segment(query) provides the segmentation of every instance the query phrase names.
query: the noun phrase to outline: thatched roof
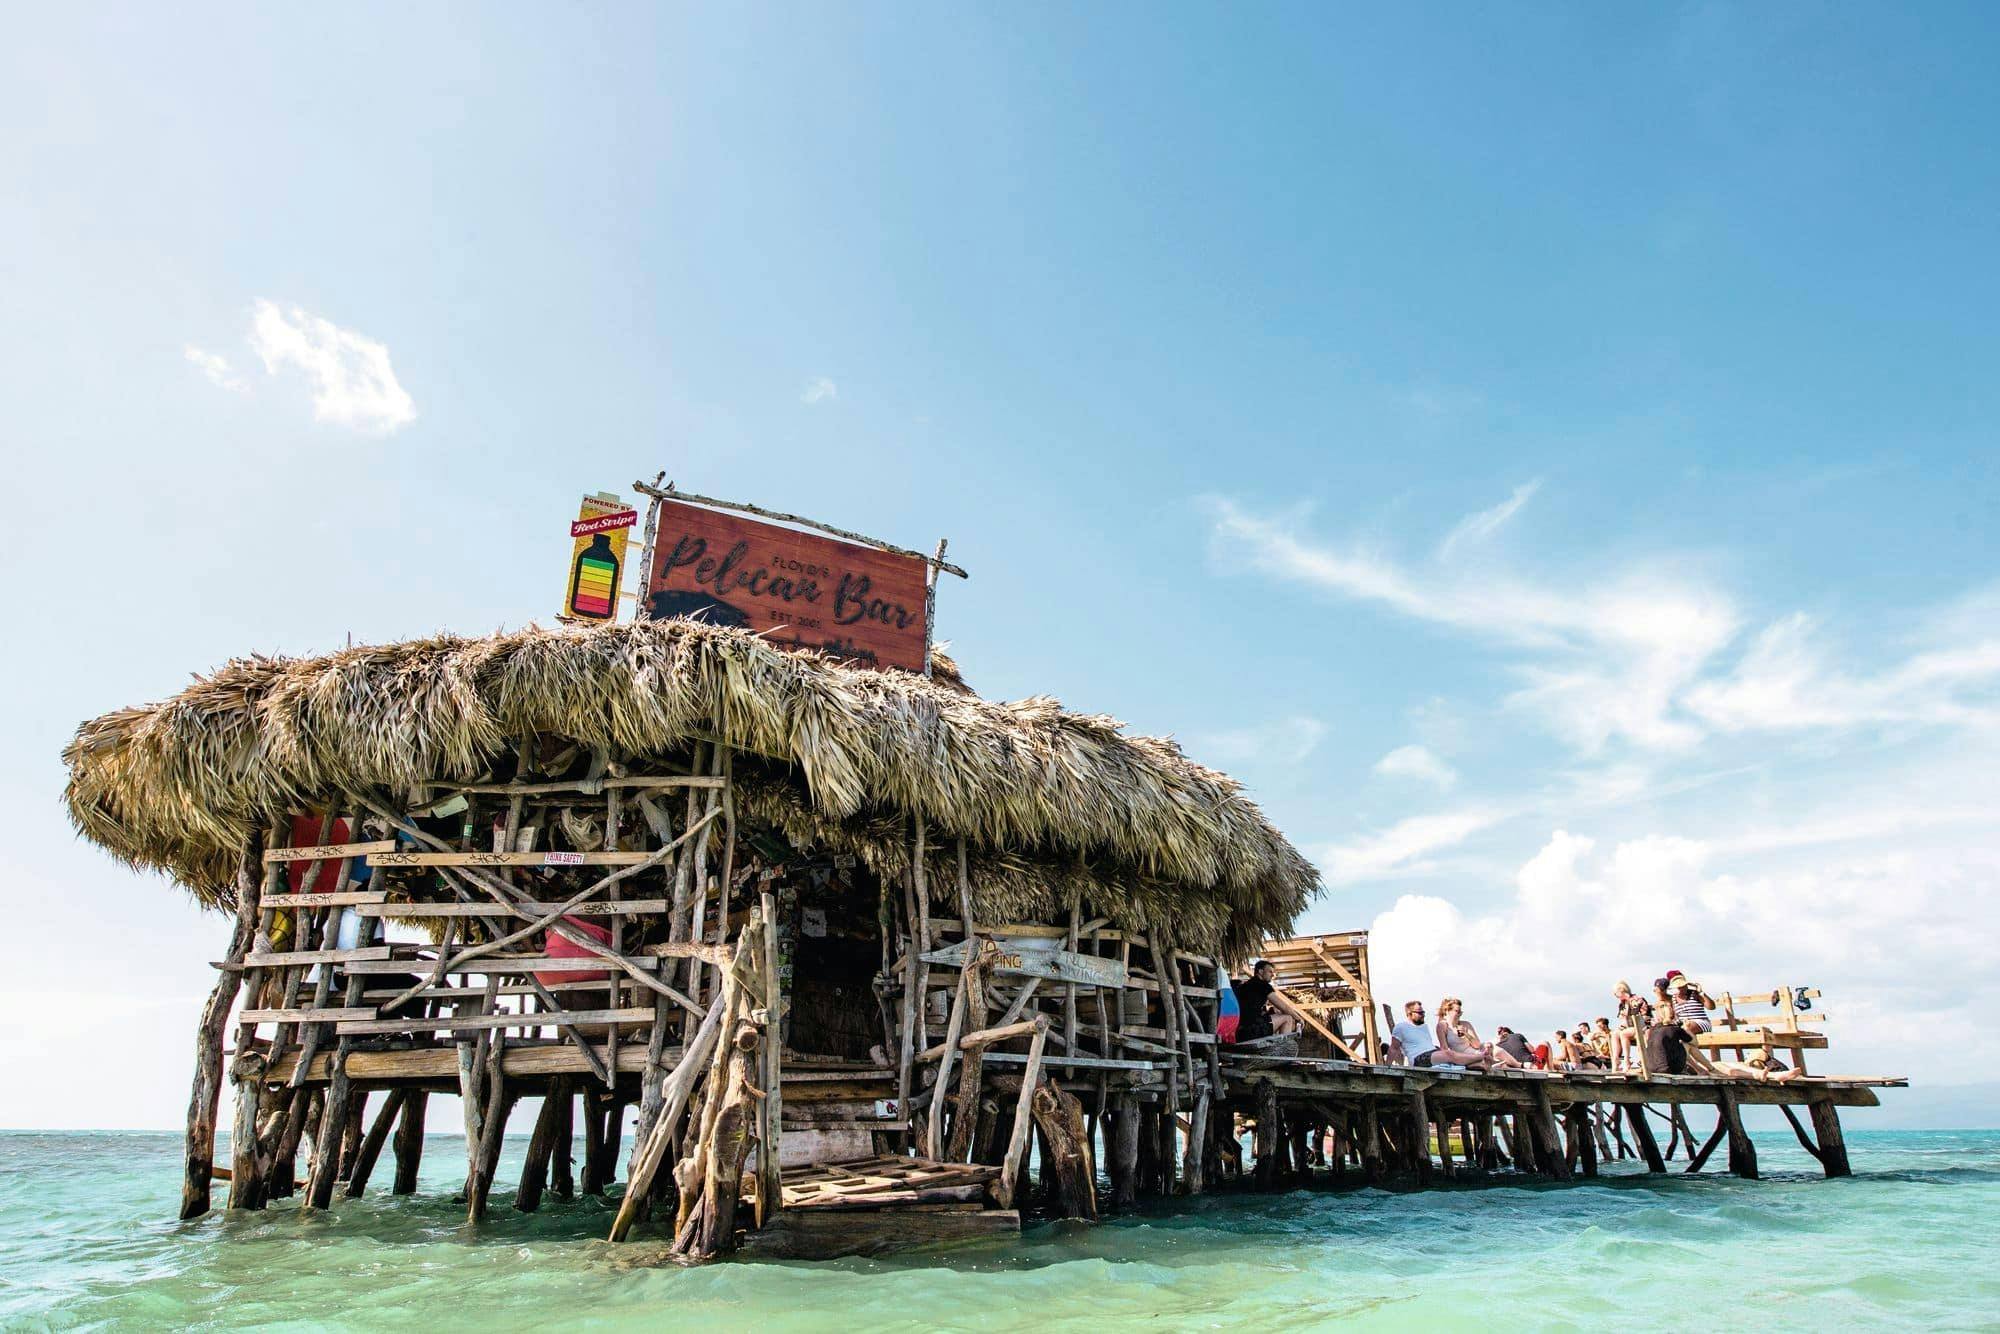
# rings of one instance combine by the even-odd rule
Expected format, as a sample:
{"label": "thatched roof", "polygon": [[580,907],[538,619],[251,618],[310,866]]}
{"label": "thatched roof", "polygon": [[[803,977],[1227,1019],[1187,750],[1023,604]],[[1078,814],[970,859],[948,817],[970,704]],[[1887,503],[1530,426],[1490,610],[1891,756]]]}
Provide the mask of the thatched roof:
{"label": "thatched roof", "polygon": [[1046,696],[1004,704],[977,698],[955,679],[862,670],[816,654],[783,651],[748,633],[678,620],[592,628],[531,629],[481,638],[440,637],[295,659],[241,658],[161,704],[117,711],[83,724],[67,750],[69,813],[83,834],[133,865],[165,871],[210,905],[226,902],[235,858],[249,829],[341,794],[478,778],[515,737],[547,732],[637,755],[660,753],[704,734],[777,763],[761,782],[744,774],[744,810],[802,840],[858,851],[880,872],[903,869],[909,850],[897,832],[908,812],[928,820],[937,840],[967,839],[979,903],[1024,912],[1064,905],[1079,886],[1101,912],[1124,918],[1138,907],[1177,926],[1183,941],[1237,952],[1266,934],[1285,934],[1318,875],[1227,776],[1194,763],[1170,740],[1125,735],[1115,719],[1067,712]]}

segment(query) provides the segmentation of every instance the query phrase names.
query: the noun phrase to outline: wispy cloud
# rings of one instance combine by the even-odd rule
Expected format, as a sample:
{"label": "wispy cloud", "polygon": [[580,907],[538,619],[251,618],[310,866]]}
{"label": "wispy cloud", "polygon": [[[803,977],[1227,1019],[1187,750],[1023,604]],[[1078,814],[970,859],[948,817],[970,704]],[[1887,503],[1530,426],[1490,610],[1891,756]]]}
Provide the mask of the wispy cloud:
{"label": "wispy cloud", "polygon": [[1317,747],[1326,734],[1326,724],[1311,716],[1295,715],[1266,724],[1197,735],[1189,739],[1190,754],[1198,761],[1224,767],[1263,764],[1295,765],[1303,762]]}
{"label": "wispy cloud", "polygon": [[1473,513],[1462,520],[1450,531],[1439,546],[1438,556],[1441,561],[1450,561],[1457,550],[1486,542],[1512,519],[1539,490],[1541,483],[1538,479],[1516,487],[1508,499],[1490,508]]}
{"label": "wispy cloud", "polygon": [[807,381],[801,395],[801,401],[809,406],[838,400],[839,391],[835,380],[825,376],[816,376]]}
{"label": "wispy cloud", "polygon": [[211,384],[231,392],[248,393],[248,384],[224,355],[207,351],[192,344],[186,344],[183,349],[185,360],[196,367]]}
{"label": "wispy cloud", "polygon": [[1433,785],[1440,791],[1449,791],[1458,782],[1458,774],[1447,762],[1426,747],[1412,744],[1399,747],[1385,754],[1373,767],[1375,773],[1382,776],[1413,779]]}
{"label": "wispy cloud", "polygon": [[293,306],[288,311],[267,300],[258,300],[254,308],[249,343],[269,374],[276,375],[287,368],[302,372],[310,386],[316,419],[373,434],[387,434],[416,419],[415,403],[397,380],[386,345]]}
{"label": "wispy cloud", "polygon": [[1473,808],[1411,817],[1357,840],[1324,846],[1316,857],[1328,885],[1340,885],[1420,872],[1428,868],[1429,855],[1458,845],[1504,818],[1504,813],[1490,808]]}
{"label": "wispy cloud", "polygon": [[1526,684],[1509,702],[1544,716],[1557,731],[1588,751],[1619,735],[1652,748],[1684,748],[1698,739],[1701,730],[1677,708],[1678,695],[1737,634],[1738,616],[1728,596],[1675,574],[1664,561],[1560,590],[1494,570],[1442,564],[1415,569],[1362,546],[1341,547],[1302,533],[1300,514],[1258,515],[1225,498],[1211,499],[1214,539],[1258,570],[1349,598],[1378,603],[1402,614],[1532,651],[1518,670]]}
{"label": "wispy cloud", "polygon": [[1878,675],[1853,675],[1833,668],[1817,637],[1815,621],[1804,614],[1792,614],[1762,630],[1728,676],[1700,684],[1688,692],[1688,707],[1717,729],[1729,732],[1849,727],[1871,723],[1932,723],[2000,727],[2000,700],[1994,697],[2000,682],[2000,634],[1919,651]]}

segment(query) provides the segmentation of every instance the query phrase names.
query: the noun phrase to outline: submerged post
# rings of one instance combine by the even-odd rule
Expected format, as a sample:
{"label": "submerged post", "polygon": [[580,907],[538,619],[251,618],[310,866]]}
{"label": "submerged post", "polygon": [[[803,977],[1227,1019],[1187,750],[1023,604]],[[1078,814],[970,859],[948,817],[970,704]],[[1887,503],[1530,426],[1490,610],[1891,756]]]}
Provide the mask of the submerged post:
{"label": "submerged post", "polygon": [[262,832],[254,829],[246,840],[236,876],[237,916],[229,947],[197,1027],[196,1063],[188,1111],[184,1154],[185,1170],[180,1218],[187,1221],[210,1210],[217,1112],[220,1094],[223,1032],[242,979],[242,966],[254,940],[260,911]]}
{"label": "submerged post", "polygon": [[1836,1108],[1830,1099],[1818,1099],[1809,1104],[1810,1116],[1818,1143],[1823,1171],[1828,1178],[1851,1176],[1851,1168]]}

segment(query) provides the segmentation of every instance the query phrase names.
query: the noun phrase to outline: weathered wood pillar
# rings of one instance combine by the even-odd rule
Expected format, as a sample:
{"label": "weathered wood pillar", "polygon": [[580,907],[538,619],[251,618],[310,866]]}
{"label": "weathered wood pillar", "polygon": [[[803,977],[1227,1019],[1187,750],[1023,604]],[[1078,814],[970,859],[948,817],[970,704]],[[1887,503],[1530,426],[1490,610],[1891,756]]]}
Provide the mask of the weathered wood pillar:
{"label": "weathered wood pillar", "polygon": [[1599,1169],[1599,1148],[1597,1141],[1595,1121],[1590,1103],[1571,1104],[1567,1114],[1568,1127],[1572,1144],[1579,1155],[1582,1175],[1588,1178],[1597,1177]]}
{"label": "weathered wood pillar", "polygon": [[237,1053],[231,1064],[231,1077],[236,1083],[236,1106],[231,1135],[232,1168],[229,1207],[256,1210],[265,1207],[264,1183],[265,1175],[259,1152],[257,1124],[262,1087],[266,1071],[264,1054],[255,1050]]}
{"label": "weathered wood pillar", "polygon": [[1254,1149],[1256,1158],[1255,1181],[1259,1190],[1271,1190],[1278,1184],[1280,1142],[1280,1112],[1277,1092],[1274,1082],[1266,1079],[1258,1081],[1256,1088],[1257,1104]]}
{"label": "weathered wood pillar", "polygon": [[1646,1118],[1646,1110],[1643,1104],[1629,1103],[1623,1105],[1622,1110],[1633,1139],[1637,1143],[1639,1154],[1645,1161],[1649,1172],[1660,1173],[1666,1171],[1665,1162],[1655,1135]]}
{"label": "weathered wood pillar", "polygon": [[351,1098],[346,1123],[343,1128],[337,1178],[344,1181],[350,1177],[364,1139],[367,1104],[370,1096],[366,1090],[355,1091]]}
{"label": "weathered wood pillar", "polygon": [[1094,1183],[1095,1173],[1085,1129],[1081,1104],[1076,1097],[1047,1080],[1032,1095],[1032,1112],[1044,1145],[1043,1173],[1060,1216],[1095,1221],[1098,1216]]}
{"label": "weathered wood pillar", "polygon": [[1183,1176],[1186,1194],[1198,1195],[1203,1192],[1206,1182],[1207,1160],[1212,1150],[1209,1122],[1211,1097],[1209,1087],[1205,1085],[1198,1092],[1190,1119],[1190,1126],[1183,1168]]}
{"label": "weathered wood pillar", "polygon": [[1430,1153],[1430,1120],[1425,1091],[1417,1089],[1408,1094],[1406,1121],[1409,1146],[1410,1165],[1420,1185],[1429,1185],[1432,1179],[1433,1165]]}
{"label": "weathered wood pillar", "polygon": [[550,1193],[560,1200],[571,1200],[575,1194],[574,1167],[574,1136],[575,1090],[571,1080],[565,1076],[552,1081],[552,1097],[556,1104],[556,1113],[553,1131],[553,1155],[551,1161]]}
{"label": "weathered wood pillar", "polygon": [[1538,1080],[1534,1087],[1535,1102],[1530,1109],[1529,1122],[1537,1153],[1547,1174],[1558,1180],[1566,1181],[1573,1178],[1547,1087]]}
{"label": "weathered wood pillar", "polygon": [[1851,1169],[1837,1110],[1830,1099],[1819,1099],[1808,1104],[1824,1174],[1829,1178],[1851,1176]]}
{"label": "weathered wood pillar", "polygon": [[522,1212],[533,1212],[538,1209],[547,1184],[549,1164],[554,1152],[559,1099],[551,1088],[543,1097],[524,1160],[514,1208]]}
{"label": "weathered wood pillar", "polygon": [[1683,1172],[1689,1174],[1698,1173],[1716,1148],[1723,1140],[1728,1131],[1727,1119],[1718,1108],[1716,1125],[1708,1140],[1696,1151],[1692,1150],[1692,1134],[1687,1135],[1686,1140],[1691,1150],[1689,1160]]}
{"label": "weathered wood pillar", "polygon": [[413,1194],[416,1188],[423,1150],[428,1091],[420,1089],[411,1089],[406,1091],[400,1119],[395,1132],[394,1149],[396,1168],[392,1193],[399,1196]]}
{"label": "weathered wood pillar", "polygon": [[1743,1124],[1735,1090],[1723,1085],[1719,1090],[1721,1112],[1727,1127],[1729,1143],[1729,1162],[1732,1173],[1747,1179],[1757,1179],[1759,1174],[1754,1146]]}
{"label": "weathered wood pillar", "polygon": [[1361,1125],[1359,1137],[1365,1179],[1369,1185],[1379,1185],[1386,1176],[1378,1105],[1374,1095],[1363,1095],[1361,1102]]}
{"label": "weathered wood pillar", "polygon": [[362,1197],[377,1160],[402,1109],[407,1093],[401,1088],[390,1091],[361,1141],[347,1175],[345,1193],[348,1198]]}
{"label": "weathered wood pillar", "polygon": [[187,1220],[202,1215],[210,1209],[215,1140],[222,1072],[222,1044],[228,1015],[243,980],[243,960],[254,943],[261,905],[263,834],[253,830],[240,856],[235,883],[237,902],[236,921],[219,976],[205,1004],[197,1027],[195,1068],[189,1100],[184,1151],[184,1177],[180,1219]]}
{"label": "weathered wood pillar", "polygon": [[1124,1094],[1115,1099],[1112,1123],[1111,1174],[1114,1209],[1131,1208],[1137,1201],[1141,1136],[1139,1105],[1134,1095]]}
{"label": "weathered wood pillar", "polygon": [[584,1122],[585,1142],[580,1190],[586,1196],[602,1196],[605,1191],[604,1167],[605,1163],[604,1143],[605,1131],[604,1097],[594,1089],[586,1087],[580,1094],[581,1112]]}

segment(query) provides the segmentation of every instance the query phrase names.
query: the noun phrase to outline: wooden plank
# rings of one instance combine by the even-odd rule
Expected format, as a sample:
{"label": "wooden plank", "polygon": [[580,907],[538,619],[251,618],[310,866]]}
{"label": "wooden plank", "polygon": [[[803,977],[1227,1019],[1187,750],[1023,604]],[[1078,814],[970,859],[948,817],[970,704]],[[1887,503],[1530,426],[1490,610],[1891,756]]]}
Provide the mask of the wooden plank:
{"label": "wooden plank", "polygon": [[649,1023],[654,1018],[654,1009],[640,1008],[537,1012],[528,1014],[498,1013],[451,1017],[380,1019],[340,1022],[335,1029],[339,1035],[360,1035],[428,1031],[472,1031],[510,1028],[561,1027],[589,1024]]}
{"label": "wooden plank", "polygon": [[502,852],[472,851],[468,852],[383,852],[370,854],[367,859],[368,866],[382,868],[415,867],[539,867],[628,866],[641,864],[652,860],[659,854],[645,851],[587,851]]}
{"label": "wooden plank", "polygon": [[394,839],[363,842],[271,849],[264,852],[263,861],[267,864],[284,862],[336,860],[375,853],[393,852],[398,847]]}
{"label": "wooden plank", "polygon": [[391,960],[394,946],[382,945],[343,950],[331,949],[250,953],[243,962],[248,967],[270,967],[330,963],[359,963]]}
{"label": "wooden plank", "polygon": [[[1119,960],[1069,951],[1039,937],[1014,940],[996,937],[1000,952],[994,958],[995,970],[1002,975],[1028,976],[1100,987],[1124,987],[1128,971]],[[920,955],[924,962],[962,968],[968,949],[968,941],[961,940],[949,946]]]}
{"label": "wooden plank", "polygon": [[[448,973],[483,975],[537,971],[562,972],[605,971],[616,969],[608,961],[593,957],[572,957],[487,955],[447,969]],[[434,958],[410,958],[390,959],[385,954],[376,961],[357,961],[349,967],[348,972],[367,975],[427,972],[436,963]],[[627,956],[626,962],[645,969],[657,968],[658,960]],[[601,979],[592,985],[603,986]],[[385,950],[390,947],[371,947]]]}
{"label": "wooden plank", "polygon": [[[513,915],[539,918],[556,912],[564,906],[556,902],[520,902],[506,909],[495,903],[388,903],[378,900],[363,900],[357,911],[363,916],[406,919],[429,918],[480,918]],[[589,901],[569,907],[564,915],[578,917],[600,917],[661,914],[669,911],[671,904],[667,899],[624,899],[613,901]]]}
{"label": "wooden plank", "polygon": [[238,1018],[244,1023],[261,1023],[328,1022],[373,1019],[378,1012],[372,1007],[342,1007],[322,1008],[305,1007],[243,1010]]}
{"label": "wooden plank", "polygon": [[[454,1042],[439,1045],[387,1051],[353,1050],[347,1056],[347,1070],[351,1081],[370,1084],[424,1081],[456,1093],[458,1085],[458,1048]],[[502,1053],[501,1068],[506,1079],[592,1073],[590,1062],[577,1047],[564,1041],[516,1045],[510,1041]],[[647,1054],[644,1046],[621,1047],[617,1069],[622,1075],[643,1073]],[[321,1052],[309,1064],[305,1083],[326,1083],[329,1075],[331,1053]],[[281,1057],[266,1077],[266,1083],[287,1083],[298,1058],[295,1052]]]}
{"label": "wooden plank", "polygon": [[299,908],[342,907],[380,903],[386,900],[387,891],[339,891],[320,893],[284,894],[265,896],[262,900],[263,906],[278,908]]}

